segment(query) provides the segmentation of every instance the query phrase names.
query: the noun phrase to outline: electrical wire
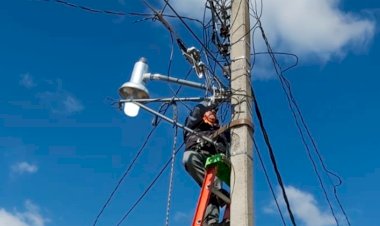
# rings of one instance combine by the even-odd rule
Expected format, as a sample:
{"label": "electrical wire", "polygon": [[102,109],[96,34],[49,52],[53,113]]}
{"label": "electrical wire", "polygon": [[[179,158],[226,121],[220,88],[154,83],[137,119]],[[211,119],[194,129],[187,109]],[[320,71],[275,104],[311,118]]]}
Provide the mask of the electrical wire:
{"label": "electrical wire", "polygon": [[[176,39],[179,46],[184,55],[188,54],[187,53],[187,50],[183,43],[183,42],[179,36],[174,30],[169,23],[162,18],[160,14],[152,8],[149,4],[145,2],[145,3],[155,14],[157,19],[167,28],[171,35],[172,43],[173,46],[174,38]],[[211,80],[209,77],[209,74],[205,70],[206,87],[210,87],[211,88],[209,90],[206,90],[206,95],[205,93],[206,96],[208,91],[211,90],[212,83],[214,82],[218,85],[219,89],[221,89],[225,88],[225,87],[221,81],[219,80],[217,76],[213,75]],[[205,68],[209,69],[206,65]]]}
{"label": "electrical wire", "polygon": [[[165,5],[163,11],[162,9],[162,13],[168,5],[176,15],[175,17],[179,18],[192,35],[195,37],[202,46],[202,47],[206,53],[206,57],[210,56],[213,59],[215,66],[210,67],[210,69],[213,73],[212,74],[214,79],[217,78],[215,69],[217,65],[221,66],[222,70],[223,69],[217,56],[214,56],[214,53],[211,52],[209,46],[208,42],[206,42],[207,38],[208,38],[207,35],[204,36],[206,40],[200,41],[200,40],[186,23],[183,21],[184,17],[179,16],[171,6],[168,0],[164,0],[166,4]],[[170,60],[168,68],[168,74],[169,74],[171,66],[172,59],[173,53],[173,41],[174,43],[173,34],[171,30],[172,47],[171,51]],[[252,27],[251,27],[248,33],[252,32],[255,29],[259,27],[261,28],[261,24],[259,21]],[[131,210],[127,212],[119,223],[118,226],[126,218],[133,209],[136,206],[134,205]],[[288,211],[293,223],[294,226],[295,224],[294,219],[292,219],[292,215],[290,211],[290,206],[287,202]],[[291,68],[293,68],[297,63],[296,64],[289,67],[280,71],[283,73]],[[278,173],[276,169],[276,173],[278,180],[280,180],[282,184],[282,180],[280,175],[279,177],[279,171]],[[254,103],[257,111],[258,107],[254,96]],[[282,68],[278,65],[274,67],[277,69],[281,69]],[[136,203],[140,202],[143,197],[146,193],[145,192],[141,198]],[[268,51],[269,52],[265,54],[276,54],[272,51],[273,52]],[[274,164],[277,165],[275,162],[274,156],[273,154],[273,160],[271,155],[272,163],[274,158]],[[167,214],[167,225],[169,224],[168,213]],[[203,21],[204,32],[206,27]],[[263,54],[265,53],[256,53],[253,55]],[[262,0],[261,3],[261,12],[259,13],[262,13]],[[267,139],[267,135],[263,135],[265,139]],[[168,204],[169,207],[170,205],[170,199],[168,198],[169,199]],[[64,1],[54,0],[57,2],[62,2]],[[257,10],[253,12],[257,15]],[[284,197],[286,203],[286,193]],[[283,217],[282,218],[284,225],[285,223]],[[283,196],[285,191],[283,187]],[[87,7],[83,8],[82,9],[86,10]],[[242,2],[242,0],[240,0],[240,5]],[[172,155],[172,162],[174,157]],[[275,192],[271,189],[273,194]],[[285,82],[283,81],[285,85],[286,84],[286,80]],[[211,82],[208,79],[207,82]],[[271,146],[267,148],[271,149]],[[70,6],[72,5],[68,4],[66,4]],[[261,162],[261,157],[259,157]],[[220,20],[220,17],[217,18]],[[46,0],[44,1],[48,1],[50,0]],[[256,2],[255,0],[255,4],[256,6]],[[220,43],[220,39],[218,42]],[[297,61],[298,63],[298,59],[297,57]],[[148,187],[149,191],[150,187]],[[282,216],[281,211],[280,214]],[[235,21],[234,19],[233,24]],[[166,164],[165,169],[167,166]],[[220,84],[224,85],[221,83],[220,83]],[[303,119],[304,118],[300,119],[303,120]],[[277,168],[277,166],[274,167]],[[155,181],[152,182],[155,183]],[[96,12],[98,11],[93,11]],[[168,196],[169,198],[169,193]],[[277,204],[277,199],[276,202]],[[265,133],[266,134],[266,130]]]}
{"label": "electrical wire", "polygon": [[254,56],[258,55],[262,55],[266,54],[268,55],[272,54],[277,55],[282,55],[291,56],[295,58],[295,62],[291,65],[286,68],[281,70],[281,73],[284,73],[289,70],[297,66],[299,61],[299,59],[297,55],[295,54],[283,52],[271,52],[273,53],[265,52],[256,52],[252,54],[250,54]]}
{"label": "electrical wire", "polygon": [[[72,8],[76,8],[87,12],[102,14],[106,14],[116,16],[152,16],[152,14],[143,13],[131,12],[125,12],[110,10],[97,9],[86,6],[73,3],[68,1],[60,0],[33,0],[36,1],[52,2],[64,5]],[[196,22],[202,24],[202,22],[196,19],[185,16],[180,16],[182,19]],[[163,14],[162,12],[162,16],[165,17],[174,18],[178,18],[178,16],[167,14]],[[165,8],[161,11],[163,12]]]}
{"label": "electrical wire", "polygon": [[[124,178],[128,172],[125,173],[120,181],[117,186],[111,194],[111,196],[103,207],[101,211],[98,215],[96,220],[97,222],[97,220],[103,212],[106,207],[109,203],[113,195],[120,185],[122,180],[124,180]],[[180,85],[175,93],[174,91],[173,94],[173,99],[177,96],[182,87],[182,85]],[[163,111],[165,115],[165,113],[169,107],[169,104],[165,104],[166,108],[162,107],[161,111]],[[170,67],[172,59],[172,55],[171,53],[170,57],[168,69],[168,73],[170,73]],[[185,78],[185,79],[188,77],[191,71],[190,69]],[[181,103],[189,109],[189,107],[183,102]],[[128,214],[133,210],[131,209],[132,210],[128,211],[126,215],[130,215]],[[160,122],[156,120],[155,125],[158,126],[156,125]],[[125,221],[123,220],[127,217],[125,216],[124,216],[121,221]],[[131,208],[135,208],[135,206],[139,203],[137,203]],[[169,33],[172,34],[172,32]],[[173,100],[172,103],[174,103]],[[142,199],[141,197],[140,201]],[[150,189],[149,187],[148,190]],[[173,39],[171,40],[173,41]],[[173,42],[172,43],[173,46]],[[156,128],[155,126],[154,128]],[[95,224],[93,225],[95,226]],[[145,145],[144,146],[145,148]]]}
{"label": "electrical wire", "polygon": [[[165,170],[169,165],[171,162],[172,156],[166,163],[146,189],[144,191],[141,195],[123,216],[119,221],[117,224],[117,226],[121,225],[127,218],[130,214],[143,199],[153,186],[161,176]],[[175,155],[177,154],[180,149],[184,146],[184,143],[182,143],[179,148],[175,151]]]}
{"label": "electrical wire", "polygon": [[134,165],[136,161],[141,154],[149,140],[154,131],[156,130],[157,126],[154,126],[149,133],[145,139],[144,143],[142,145],[131,162],[128,167],[125,171],[122,176],[118,181],[116,185],[108,197],[106,201],[100,210],[95,219],[92,225],[93,226],[95,226],[97,223],[100,217],[103,213],[104,211],[111,201],[116,192],[119,188],[121,184],[130,171]]}
{"label": "electrical wire", "polygon": [[[214,78],[210,81],[214,81],[218,84],[221,80],[216,76],[217,72],[217,66],[220,66],[222,73],[227,80],[230,78],[228,73],[229,69],[230,61],[228,54],[224,53],[222,46],[226,47],[229,52],[229,36],[223,38],[223,43],[227,43],[224,45],[222,43],[221,38],[217,30],[217,26],[224,27],[227,32],[228,28],[229,21],[227,24],[227,18],[225,22],[222,17],[225,16],[229,18],[225,9],[229,8],[224,1],[207,0],[204,10],[203,17],[203,41],[204,45],[201,51],[205,53],[206,61],[208,65],[208,70]],[[206,11],[208,8],[211,12],[211,19],[206,22]]]}
{"label": "electrical wire", "polygon": [[[167,29],[170,32],[172,44],[172,48],[170,62],[169,66],[171,65],[173,50],[174,37],[177,41],[177,43],[181,51],[186,55],[187,53],[187,49],[184,44],[184,43],[177,33],[176,33],[172,27],[162,16],[160,12],[158,12],[151,6],[145,1],[143,2],[153,11],[155,15],[155,19],[156,19],[162,23]],[[170,68],[169,69],[170,71]],[[169,72],[168,73],[169,75]]]}
{"label": "electrical wire", "polygon": [[[124,179],[131,169],[137,159],[142,152],[149,139],[153,132],[157,127],[154,127],[148,135],[144,143],[129,166],[127,170],[126,170],[114,189],[111,193],[106,202],[103,206],[96,218],[93,224],[94,226],[98,222],[99,218],[105,209],[108,205],[121,184]],[[131,15],[140,15],[149,16],[150,14],[131,13],[117,12],[118,11],[101,10],[95,9],[61,0],[41,0],[44,1],[50,1],[58,3],[63,4],[70,7],[82,9],[82,10],[94,13],[102,13],[112,15],[122,16]],[[142,199],[160,176],[165,169],[169,164],[167,163],[161,172],[143,194],[122,219],[118,224],[119,225],[123,222],[128,215],[136,206]],[[170,196],[171,186],[169,186],[168,204],[167,213],[166,225],[169,225],[168,213],[170,206]],[[175,155],[178,151],[183,145],[174,153],[175,147],[175,141],[173,147],[173,154],[171,158],[171,161],[173,165]],[[173,48],[171,52],[170,62],[168,68],[168,74],[170,70],[173,52]],[[179,19],[191,19],[188,18],[176,15]],[[220,66],[219,61],[214,57],[214,62]],[[200,42],[205,50],[209,49],[204,47],[202,41]],[[164,10],[168,4],[168,0],[167,2],[163,10]],[[171,36],[172,42],[173,44],[173,36]],[[195,34],[191,30],[191,33]],[[177,126],[176,128],[176,134],[177,132]],[[212,56],[214,55],[208,53]],[[219,85],[223,83],[219,83]],[[171,16],[167,15],[169,17]],[[172,181],[172,175],[171,178]]]}
{"label": "electrical wire", "polygon": [[72,3],[67,1],[61,0],[40,0],[38,1],[53,2],[61,4],[62,4],[69,7],[76,8],[89,12],[94,13],[100,13],[104,14],[120,16],[124,16],[129,15],[129,13],[121,12],[117,11],[105,10],[96,9],[81,5]]}
{"label": "electrical wire", "polygon": [[254,2],[255,6],[253,8],[252,1],[250,2],[251,6],[250,8],[251,8],[254,14],[254,16],[255,14],[257,18],[261,18],[263,13],[263,0],[260,0],[260,13],[257,12],[257,0],[254,0]]}
{"label": "electrical wire", "polygon": [[[225,35],[227,34],[230,28],[229,22],[229,18],[230,16],[227,11],[231,8],[231,3],[227,4],[226,2],[221,2],[212,0],[208,0],[210,7],[212,18],[211,16],[212,30],[212,40],[211,40],[217,48],[218,49],[218,53],[221,53],[223,57],[225,62],[229,63],[229,55],[228,55],[230,44],[229,35]],[[220,25],[220,34],[218,33],[217,28],[218,25]],[[226,50],[227,47],[227,52],[225,52]],[[218,14],[223,14],[221,15]],[[222,38],[223,40],[220,39]]]}
{"label": "electrical wire", "polygon": [[[272,191],[272,193],[275,199],[277,207],[280,213],[280,215],[284,225],[286,225],[286,224],[280,209],[275,195],[269,179],[267,173],[266,174],[268,183],[269,183]],[[288,210],[289,214],[291,217],[292,221],[294,224],[295,225],[293,214],[291,212],[289,204],[288,207],[289,207]],[[283,190],[285,194],[284,197],[285,201],[287,201],[286,193],[284,188]],[[263,167],[265,171],[266,172],[265,168],[260,155],[260,159]],[[255,28],[255,25],[253,28],[252,27],[248,33],[248,35],[251,31],[251,30]],[[278,178],[281,183],[281,177],[278,177]],[[241,0],[239,4],[243,3],[242,2]],[[277,172],[277,175],[279,175],[279,172]],[[243,38],[245,36],[244,34]],[[276,167],[276,164],[275,165]]]}
{"label": "electrical wire", "polygon": [[[147,143],[154,131],[157,127],[161,120],[162,119],[156,119],[156,118],[153,121],[155,122],[151,124],[154,126],[146,138],[145,141],[139,150],[129,166],[122,176],[113,190],[107,199],[106,203],[103,205],[95,220],[94,221],[93,226],[95,226],[105,209],[109,204],[114,195],[129,172],[132,168],[137,159],[141,154]],[[164,105],[167,107],[159,110],[162,111],[164,115],[165,114],[169,107],[169,105]],[[173,98],[178,94],[182,87],[182,85],[180,85],[174,95]],[[190,71],[187,73],[186,77],[189,75]]]}
{"label": "electrical wire", "polygon": [[[195,33],[189,26],[179,15],[173,7],[169,2],[168,0],[164,0],[165,3],[167,3],[168,7],[172,10],[174,14],[178,16],[179,19],[185,27],[190,33],[198,42],[202,47],[209,55],[210,56],[217,62],[215,56],[207,49],[205,45]],[[222,70],[223,68],[223,67],[218,61],[218,65],[219,65]],[[226,88],[225,85],[224,88]]]}
{"label": "electrical wire", "polygon": [[277,164],[275,157],[274,152],[270,143],[269,137],[264,125],[263,119],[261,114],[257,100],[253,91],[252,86],[251,89],[253,99],[253,103],[255,107],[255,111],[259,122],[260,128],[267,146],[271,161],[277,178],[277,180],[281,189],[282,193],[286,206],[289,215],[292,223],[295,226],[296,226],[296,224],[295,219],[290,206],[289,200],[287,196],[284,184],[279,170]]}
{"label": "electrical wire", "polygon": [[174,39],[173,34],[174,33],[170,32],[171,44],[170,53],[170,57],[167,71],[167,75],[170,76],[170,73],[173,60],[174,48]]}
{"label": "electrical wire", "polygon": [[[256,8],[251,6],[254,13],[253,17],[256,18],[258,25],[257,27],[261,32],[263,38],[267,47],[267,52],[262,54],[269,54],[272,60],[273,65],[282,85],[282,87],[285,93],[297,127],[303,143],[308,153],[309,158],[312,163],[315,172],[319,181],[328,203],[337,225],[339,225],[338,221],[336,217],[329,198],[328,197],[326,189],[325,189],[321,178],[316,167],[315,161],[311,155],[310,150],[305,139],[304,135],[303,130],[300,125],[301,124],[306,131],[307,135],[311,142],[315,152],[322,166],[324,171],[329,175],[330,180],[333,185],[334,195],[337,202],[341,210],[345,217],[348,224],[350,225],[348,218],[342,205],[337,194],[337,187],[341,185],[342,181],[340,177],[336,174],[329,170],[326,166],[317,147],[314,139],[311,134],[309,129],[304,119],[296,101],[292,93],[289,81],[283,76],[283,73],[290,69],[294,67],[298,64],[298,56],[291,54],[296,58],[296,62],[290,66],[282,70],[275,56],[277,54],[285,54],[283,53],[274,52],[271,48],[267,39],[263,28],[260,19],[262,15],[263,9],[263,4],[262,0],[261,1],[261,8],[260,15],[258,15],[257,10],[254,9]],[[331,180],[330,175],[334,176],[338,180],[338,184],[334,184]],[[301,122],[299,123],[298,116]],[[255,55],[260,53],[254,53]],[[256,6],[256,0],[255,1]]]}
{"label": "electrical wire", "polygon": [[[338,179],[338,184],[333,184],[334,190],[334,196],[348,224],[350,224],[348,217],[341,203],[337,194],[337,187],[341,185],[342,181],[340,177],[335,173],[334,173],[327,168],[323,160],[319,151],[304,119],[296,101],[292,93],[289,81],[285,78],[281,72],[281,68],[276,59],[274,54],[270,54],[276,73],[279,78],[286,96],[288,103],[296,122],[299,133],[303,137],[303,130],[298,123],[298,117],[300,117],[301,123],[306,131],[308,136],[311,141],[313,145],[314,150],[324,170],[328,175],[332,175]],[[332,214],[334,218],[337,225],[339,225],[338,217],[337,219],[334,209],[325,189],[321,178],[316,168],[314,160],[312,157],[306,141],[303,139],[303,142],[307,150],[310,159],[313,165],[316,174],[319,180]],[[273,52],[269,43],[267,39],[263,28],[259,20],[260,25],[259,26],[260,30],[267,47],[269,53]]]}
{"label": "electrical wire", "polygon": [[[287,86],[289,90],[289,94],[291,98],[293,105],[294,105],[300,119],[302,125],[306,131],[307,135],[309,138],[311,142],[315,152],[322,166],[322,167],[327,174],[330,175],[334,176],[338,181],[338,183],[337,184],[333,184],[333,183],[330,179],[330,181],[333,185],[334,195],[335,198],[343,214],[348,225],[352,225],[351,224],[345,211],[343,205],[342,205],[337,193],[337,187],[338,187],[342,184],[342,180],[340,176],[328,169],[322,158],[318,148],[316,144],[315,140],[311,134],[310,130],[307,125],[295,99],[292,93],[290,88],[290,84],[288,80],[282,76],[285,80],[283,81],[288,84]],[[302,129],[299,128],[299,132],[302,133]],[[294,118],[295,117],[297,115],[293,114]],[[310,152],[308,148],[307,147],[308,152]],[[306,146],[306,141],[304,143]],[[336,220],[337,222],[337,217]]]}
{"label": "electrical wire", "polygon": [[253,143],[258,155],[260,163],[264,172],[266,179],[271,191],[271,193],[275,201],[276,206],[278,211],[279,211],[280,216],[284,226],[286,226],[285,220],[280,207],[274,191],[274,189],[271,182],[263,160],[259,149],[258,146],[255,141],[254,137],[252,136]]}
{"label": "electrical wire", "polygon": [[[132,161],[125,172],[124,172],[122,176],[118,181],[115,187],[110,194],[97,215],[92,225],[95,226],[106,208],[109,204],[124,180],[134,165],[136,161],[141,154],[149,140],[151,136],[157,127],[158,123],[152,129],[147,136],[144,143],[136,154]],[[39,1],[52,2],[62,4],[69,7],[76,8],[89,12],[94,13],[101,13],[111,15],[123,16],[130,15],[136,16],[137,15],[142,16],[142,15],[146,16],[151,14],[135,13],[129,13],[107,10],[102,10],[96,9],[62,0],[41,0]],[[197,20],[190,18],[176,15],[175,18],[180,18],[181,20],[186,19],[190,20],[197,21]],[[171,59],[170,61],[168,71],[170,71],[171,63]],[[172,60],[173,51],[172,49],[170,57]],[[164,15],[162,16],[173,17],[175,16],[169,15]]]}

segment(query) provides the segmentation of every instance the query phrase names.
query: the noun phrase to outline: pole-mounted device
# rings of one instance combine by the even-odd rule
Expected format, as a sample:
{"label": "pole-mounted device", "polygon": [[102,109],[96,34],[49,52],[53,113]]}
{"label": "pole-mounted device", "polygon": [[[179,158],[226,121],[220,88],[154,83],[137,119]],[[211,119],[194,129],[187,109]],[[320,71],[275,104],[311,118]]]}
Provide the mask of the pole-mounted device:
{"label": "pole-mounted device", "polygon": [[[145,58],[140,58],[135,64],[132,72],[130,81],[126,82],[119,88],[119,92],[120,96],[124,99],[123,104],[123,109],[125,114],[131,117],[135,117],[138,114],[140,107],[134,103],[140,99],[149,99],[149,94],[148,90],[145,86],[146,80],[158,80],[165,81],[200,89],[209,91],[214,94],[218,95],[217,99],[223,99],[226,91],[223,89],[218,89],[215,87],[209,87],[203,84],[174,77],[158,74],[153,74],[148,72],[149,67]],[[199,98],[199,102],[200,101],[205,98]],[[209,98],[211,99],[215,98],[215,95],[213,98]],[[132,101],[125,101],[130,100]]]}

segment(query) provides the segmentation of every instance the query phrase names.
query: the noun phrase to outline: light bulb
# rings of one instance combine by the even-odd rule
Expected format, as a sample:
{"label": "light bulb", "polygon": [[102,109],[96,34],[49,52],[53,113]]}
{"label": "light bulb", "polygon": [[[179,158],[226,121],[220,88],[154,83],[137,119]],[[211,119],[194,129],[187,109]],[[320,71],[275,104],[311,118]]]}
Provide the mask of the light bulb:
{"label": "light bulb", "polygon": [[140,107],[134,103],[130,102],[125,102],[123,108],[123,110],[126,115],[130,117],[134,117],[137,116],[139,111]]}

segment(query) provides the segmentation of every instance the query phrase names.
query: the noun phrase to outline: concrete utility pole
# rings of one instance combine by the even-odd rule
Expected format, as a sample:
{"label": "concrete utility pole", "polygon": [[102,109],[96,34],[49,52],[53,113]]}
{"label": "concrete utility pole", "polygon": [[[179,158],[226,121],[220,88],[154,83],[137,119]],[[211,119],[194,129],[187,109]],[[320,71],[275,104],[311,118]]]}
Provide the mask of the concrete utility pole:
{"label": "concrete utility pole", "polygon": [[250,43],[249,0],[232,0],[231,25],[230,35],[231,47],[231,89],[233,93],[231,100],[233,111],[232,120],[242,120],[246,123],[231,129],[232,140],[231,143],[231,161],[232,165],[231,178],[231,207],[230,226],[253,226],[253,153],[252,148],[253,144],[252,140],[253,128],[248,124],[252,124],[252,118],[251,114],[252,110],[251,83],[250,76],[251,72],[250,57]]}

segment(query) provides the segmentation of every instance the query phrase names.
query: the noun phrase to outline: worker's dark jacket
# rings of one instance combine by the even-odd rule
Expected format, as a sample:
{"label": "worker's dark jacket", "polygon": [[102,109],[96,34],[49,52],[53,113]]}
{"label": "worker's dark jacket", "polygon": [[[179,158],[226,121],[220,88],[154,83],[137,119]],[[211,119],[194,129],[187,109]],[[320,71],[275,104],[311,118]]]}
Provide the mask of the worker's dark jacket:
{"label": "worker's dark jacket", "polygon": [[[216,147],[212,144],[204,140],[198,136],[189,132],[184,130],[184,139],[186,146],[186,150],[193,149],[207,151],[211,154],[222,152],[226,152],[228,146],[230,141],[230,137],[229,130],[221,134],[216,138],[214,140],[218,142],[218,147]],[[220,128],[219,125],[213,126],[208,124],[203,121],[203,116],[205,112],[212,109],[212,107],[206,107],[200,104],[195,107],[187,118],[186,117],[185,126],[195,131],[197,134],[209,137],[211,136]]]}

